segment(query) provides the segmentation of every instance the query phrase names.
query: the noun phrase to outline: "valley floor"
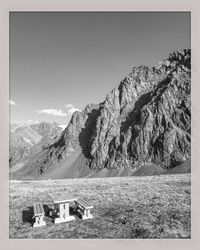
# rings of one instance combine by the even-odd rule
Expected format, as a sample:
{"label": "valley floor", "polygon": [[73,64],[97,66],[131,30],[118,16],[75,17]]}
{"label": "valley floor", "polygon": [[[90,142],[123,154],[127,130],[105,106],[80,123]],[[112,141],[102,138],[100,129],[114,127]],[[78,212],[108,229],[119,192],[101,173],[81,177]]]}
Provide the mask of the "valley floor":
{"label": "valley floor", "polygon": [[[9,236],[13,239],[22,238],[40,239],[38,238],[53,239],[53,238],[60,239],[90,239],[94,238],[101,239],[109,239],[113,238],[117,239],[152,238],[191,238],[191,174],[178,174],[176,175],[149,176],[139,177],[123,177],[105,178],[83,179],[52,180],[38,181],[10,181],[9,212]],[[54,224],[50,217],[45,217],[46,227],[34,228],[31,225],[32,212],[33,203],[40,202],[44,204],[46,208],[51,208],[53,205],[47,195],[47,193],[61,193],[74,197],[84,198],[95,207],[91,211],[94,217],[93,219],[83,220],[77,217],[74,221],[58,224]]]}

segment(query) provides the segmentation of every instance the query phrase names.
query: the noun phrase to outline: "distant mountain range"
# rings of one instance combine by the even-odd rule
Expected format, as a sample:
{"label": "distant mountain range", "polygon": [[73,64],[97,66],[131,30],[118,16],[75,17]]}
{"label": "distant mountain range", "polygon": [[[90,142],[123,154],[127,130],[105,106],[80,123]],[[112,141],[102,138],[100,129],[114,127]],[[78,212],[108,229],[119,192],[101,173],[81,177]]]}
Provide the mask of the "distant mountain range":
{"label": "distant mountain range", "polygon": [[42,150],[42,147],[45,145],[50,141],[56,138],[60,134],[63,129],[59,124],[55,123],[51,123],[41,122],[43,123],[31,124],[25,124],[21,125],[13,124],[10,125],[10,131],[9,146],[10,154],[9,158],[10,172],[12,172],[23,166],[29,160],[30,156],[38,151]]}
{"label": "distant mountain range", "polygon": [[40,149],[33,152],[24,165],[14,169],[10,176],[11,178],[22,179],[70,178],[89,177],[126,176],[186,172],[190,171],[191,143],[191,52],[189,48],[171,53],[168,58],[151,67],[143,66],[134,67],[129,75],[114,89],[106,96],[105,101],[99,104],[95,104],[87,105],[83,111],[74,113],[68,125],[63,132],[53,140],[49,140],[49,136],[45,137],[45,131],[39,126],[38,128],[30,127],[24,130],[25,138],[17,140],[18,145],[29,144],[36,145],[44,139],[41,138],[47,138]]}

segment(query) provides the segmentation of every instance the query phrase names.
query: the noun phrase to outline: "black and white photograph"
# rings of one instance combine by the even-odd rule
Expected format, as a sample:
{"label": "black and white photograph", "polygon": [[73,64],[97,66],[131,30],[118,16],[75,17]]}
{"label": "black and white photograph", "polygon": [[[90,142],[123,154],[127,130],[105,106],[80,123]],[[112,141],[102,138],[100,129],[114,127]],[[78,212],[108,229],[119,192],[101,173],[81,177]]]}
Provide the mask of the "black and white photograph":
{"label": "black and white photograph", "polygon": [[9,11],[9,239],[157,239],[191,239],[191,11],[186,11]]}

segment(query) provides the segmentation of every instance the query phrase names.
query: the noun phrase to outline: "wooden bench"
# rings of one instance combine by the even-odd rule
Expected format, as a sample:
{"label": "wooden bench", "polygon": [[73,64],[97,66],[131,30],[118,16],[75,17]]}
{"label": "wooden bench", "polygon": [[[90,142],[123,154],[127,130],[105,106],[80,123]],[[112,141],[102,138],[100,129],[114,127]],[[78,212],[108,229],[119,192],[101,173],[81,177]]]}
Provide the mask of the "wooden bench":
{"label": "wooden bench", "polygon": [[90,209],[94,208],[93,207],[92,205],[88,204],[89,203],[84,200],[79,198],[75,201],[75,211],[79,213],[80,214],[82,219],[86,219],[93,218],[92,214],[90,213]]}
{"label": "wooden bench", "polygon": [[33,205],[34,211],[33,219],[34,219],[33,227],[38,227],[47,225],[45,224],[47,223],[43,220],[44,218],[45,213],[44,210],[43,205],[40,203],[36,203]]}

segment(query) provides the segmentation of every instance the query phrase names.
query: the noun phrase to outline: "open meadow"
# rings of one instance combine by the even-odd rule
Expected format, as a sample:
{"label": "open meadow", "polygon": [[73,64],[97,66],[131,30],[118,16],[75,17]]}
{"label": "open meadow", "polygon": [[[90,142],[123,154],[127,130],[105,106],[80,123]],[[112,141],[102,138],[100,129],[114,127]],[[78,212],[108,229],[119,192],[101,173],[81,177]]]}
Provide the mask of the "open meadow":
{"label": "open meadow", "polygon": [[[13,239],[22,239],[26,238],[37,239],[94,239],[123,239],[146,238],[191,238],[191,174],[180,174],[178,175],[146,176],[142,177],[126,177],[75,179],[34,181],[10,181],[9,210],[9,237]],[[32,228],[31,221],[33,214],[33,203],[40,202],[44,205],[45,212],[54,206],[46,193],[63,193],[67,196],[84,198],[95,207],[91,211],[94,217],[93,219],[81,220],[78,216],[76,220],[59,224],[54,224],[51,217],[45,216],[46,226],[42,227]]]}

